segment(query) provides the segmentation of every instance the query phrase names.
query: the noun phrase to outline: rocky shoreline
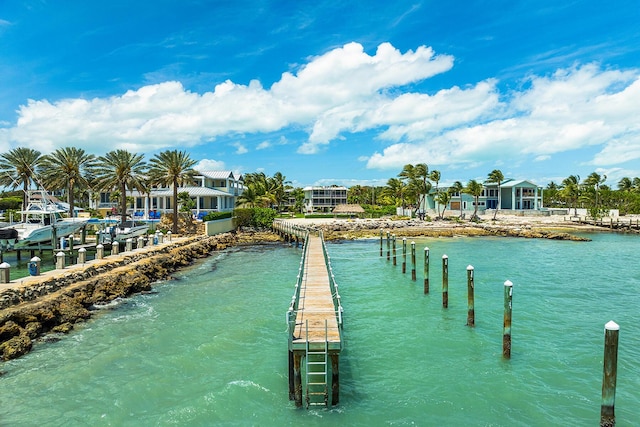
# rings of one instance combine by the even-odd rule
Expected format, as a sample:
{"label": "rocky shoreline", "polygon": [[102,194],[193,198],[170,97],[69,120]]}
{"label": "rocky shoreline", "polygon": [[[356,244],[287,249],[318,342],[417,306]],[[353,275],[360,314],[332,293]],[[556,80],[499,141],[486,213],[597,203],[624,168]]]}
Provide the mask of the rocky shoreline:
{"label": "rocky shoreline", "polygon": [[559,240],[590,241],[590,239],[572,233],[594,231],[594,227],[586,226],[573,226],[566,224],[547,224],[526,222],[484,221],[478,223],[446,220],[427,222],[413,219],[407,220],[328,220],[322,221],[306,220],[304,225],[316,230],[322,230],[326,240],[348,240],[379,237],[381,229],[385,235],[387,231],[398,236],[409,237],[443,237],[466,236],[494,236],[528,238],[539,238]]}

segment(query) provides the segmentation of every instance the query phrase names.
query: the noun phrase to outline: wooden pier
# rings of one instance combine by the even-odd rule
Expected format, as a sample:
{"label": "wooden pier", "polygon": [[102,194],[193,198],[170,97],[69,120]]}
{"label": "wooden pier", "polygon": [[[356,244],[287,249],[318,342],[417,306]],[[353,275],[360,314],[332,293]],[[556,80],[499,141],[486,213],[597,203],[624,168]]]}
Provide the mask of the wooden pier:
{"label": "wooden pier", "polygon": [[307,408],[313,406],[331,406],[339,403],[339,355],[343,346],[341,335],[343,310],[337,285],[333,276],[329,257],[321,234],[313,235],[310,231],[282,222],[276,222],[273,227],[278,231],[297,243],[300,239],[305,240],[296,284],[290,306],[287,312],[289,365],[289,397],[299,406],[303,406],[303,396]]}

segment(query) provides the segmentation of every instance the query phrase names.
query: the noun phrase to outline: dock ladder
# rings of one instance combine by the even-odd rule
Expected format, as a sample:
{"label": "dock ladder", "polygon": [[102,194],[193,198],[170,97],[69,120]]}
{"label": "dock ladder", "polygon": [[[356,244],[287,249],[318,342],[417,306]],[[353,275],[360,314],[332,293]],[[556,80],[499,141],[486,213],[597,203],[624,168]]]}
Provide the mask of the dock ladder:
{"label": "dock ladder", "polygon": [[[306,400],[307,408],[314,406],[328,406],[328,353],[327,322],[325,319],[325,338],[324,342],[320,348],[312,347],[307,338],[306,345],[305,364],[306,370]],[[308,336],[308,319],[306,322],[306,332]]]}

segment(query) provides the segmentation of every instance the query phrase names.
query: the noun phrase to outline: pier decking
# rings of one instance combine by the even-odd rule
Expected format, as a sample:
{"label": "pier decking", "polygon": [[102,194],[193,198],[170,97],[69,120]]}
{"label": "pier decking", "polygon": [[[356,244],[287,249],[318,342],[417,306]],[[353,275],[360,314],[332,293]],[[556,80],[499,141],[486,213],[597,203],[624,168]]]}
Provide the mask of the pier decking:
{"label": "pier decking", "polygon": [[302,406],[304,393],[306,406],[329,406],[337,404],[339,400],[339,354],[343,346],[341,335],[343,310],[327,252],[321,235],[313,235],[308,230],[295,227],[283,222],[276,222],[273,227],[288,239],[304,240],[303,252],[293,296],[287,314],[289,340],[289,392],[290,400],[294,400],[297,406]]}

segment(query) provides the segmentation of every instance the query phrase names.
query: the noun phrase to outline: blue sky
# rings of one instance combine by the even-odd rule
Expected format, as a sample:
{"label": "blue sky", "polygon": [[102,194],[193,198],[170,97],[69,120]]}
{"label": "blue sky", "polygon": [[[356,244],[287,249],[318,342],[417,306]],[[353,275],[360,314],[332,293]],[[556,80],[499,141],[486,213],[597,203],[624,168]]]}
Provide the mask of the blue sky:
{"label": "blue sky", "polygon": [[0,153],[22,145],[47,153],[64,146],[76,146],[98,155],[117,148],[144,153],[147,159],[166,149],[186,149],[203,170],[282,173],[295,185],[383,185],[408,163],[424,163],[442,173],[442,183],[485,178],[492,169],[500,169],[506,177],[531,180],[543,186],[571,175],[585,177],[595,171],[608,177],[607,184],[615,186],[620,178],[640,176],[640,8],[636,0],[520,1],[327,1],[65,0],[4,0],[0,5]]}

